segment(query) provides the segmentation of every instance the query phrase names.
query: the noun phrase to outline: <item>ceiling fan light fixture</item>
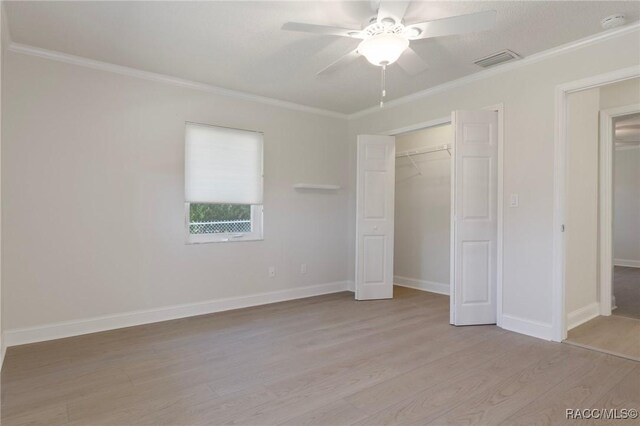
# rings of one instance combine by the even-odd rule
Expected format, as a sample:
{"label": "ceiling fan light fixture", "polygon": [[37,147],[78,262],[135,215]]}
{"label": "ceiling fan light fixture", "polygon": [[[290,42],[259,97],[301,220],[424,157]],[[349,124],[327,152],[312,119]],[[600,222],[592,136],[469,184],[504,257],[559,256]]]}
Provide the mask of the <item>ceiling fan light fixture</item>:
{"label": "ceiling fan light fixture", "polygon": [[400,56],[409,46],[409,40],[401,35],[393,33],[381,33],[364,40],[359,44],[357,51],[361,54],[372,64],[378,66],[389,65],[395,62]]}

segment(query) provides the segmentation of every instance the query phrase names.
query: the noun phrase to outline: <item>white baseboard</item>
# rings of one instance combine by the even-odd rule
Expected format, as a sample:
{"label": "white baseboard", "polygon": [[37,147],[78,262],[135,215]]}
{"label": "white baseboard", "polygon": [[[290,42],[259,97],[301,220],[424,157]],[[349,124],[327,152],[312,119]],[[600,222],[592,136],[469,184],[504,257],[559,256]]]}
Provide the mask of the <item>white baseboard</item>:
{"label": "white baseboard", "polygon": [[412,278],[400,276],[394,276],[394,283],[399,286],[425,291],[446,295],[450,295],[450,287],[448,284],[423,280]]}
{"label": "white baseboard", "polygon": [[613,310],[617,309],[616,300],[615,295],[612,295],[611,298],[611,310]]}
{"label": "white baseboard", "polygon": [[614,259],[614,265],[617,266],[629,267],[640,268],[640,260],[622,259]]}
{"label": "white baseboard", "polygon": [[57,323],[25,328],[5,330],[4,334],[3,343],[5,347],[50,340],[127,327],[188,317],[291,300],[345,291],[349,288],[349,281],[340,281],[311,286],[295,288],[244,296],[220,299],[201,302],[177,305],[154,309],[137,311]]}
{"label": "white baseboard", "polygon": [[550,324],[540,322],[526,319],[510,315],[504,314],[503,313],[501,321],[501,327],[507,330],[546,340],[552,340],[552,325]]}
{"label": "white baseboard", "polygon": [[355,282],[353,281],[347,281],[347,290],[355,293]]}
{"label": "white baseboard", "polygon": [[579,309],[573,311],[567,314],[567,330],[570,330],[600,315],[600,308],[598,302],[593,303]]}

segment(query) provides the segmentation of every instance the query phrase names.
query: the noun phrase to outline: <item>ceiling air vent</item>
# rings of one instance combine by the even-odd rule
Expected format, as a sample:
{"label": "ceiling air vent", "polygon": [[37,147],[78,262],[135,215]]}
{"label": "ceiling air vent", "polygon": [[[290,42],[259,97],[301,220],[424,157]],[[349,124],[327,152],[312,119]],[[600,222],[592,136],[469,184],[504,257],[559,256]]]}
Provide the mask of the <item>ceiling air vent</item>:
{"label": "ceiling air vent", "polygon": [[520,56],[512,51],[507,49],[491,55],[480,59],[473,62],[477,65],[484,68],[488,68],[496,65],[520,58]]}

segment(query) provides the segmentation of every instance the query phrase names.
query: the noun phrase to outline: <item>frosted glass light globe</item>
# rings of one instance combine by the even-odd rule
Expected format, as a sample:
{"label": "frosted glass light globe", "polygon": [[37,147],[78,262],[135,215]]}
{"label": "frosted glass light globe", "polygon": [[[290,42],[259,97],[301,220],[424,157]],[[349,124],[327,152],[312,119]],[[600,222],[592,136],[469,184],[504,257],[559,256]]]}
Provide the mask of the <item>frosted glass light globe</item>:
{"label": "frosted glass light globe", "polygon": [[361,54],[372,64],[377,66],[388,65],[394,63],[409,45],[409,40],[401,35],[390,33],[381,33],[364,40],[359,44],[357,51]]}

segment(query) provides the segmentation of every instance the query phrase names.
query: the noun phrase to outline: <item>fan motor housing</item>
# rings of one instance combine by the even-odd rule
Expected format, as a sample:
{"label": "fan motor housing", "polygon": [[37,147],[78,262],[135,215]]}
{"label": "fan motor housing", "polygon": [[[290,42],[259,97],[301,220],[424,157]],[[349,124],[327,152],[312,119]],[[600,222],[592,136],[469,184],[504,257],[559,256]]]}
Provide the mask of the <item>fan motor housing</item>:
{"label": "fan motor housing", "polygon": [[395,24],[391,25],[390,23],[378,22],[377,21],[367,26],[361,31],[370,37],[376,35],[385,33],[400,34],[404,32],[405,27],[401,24]]}

